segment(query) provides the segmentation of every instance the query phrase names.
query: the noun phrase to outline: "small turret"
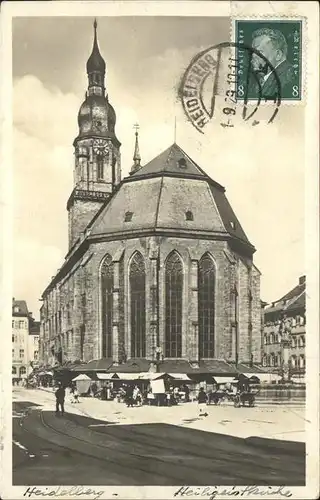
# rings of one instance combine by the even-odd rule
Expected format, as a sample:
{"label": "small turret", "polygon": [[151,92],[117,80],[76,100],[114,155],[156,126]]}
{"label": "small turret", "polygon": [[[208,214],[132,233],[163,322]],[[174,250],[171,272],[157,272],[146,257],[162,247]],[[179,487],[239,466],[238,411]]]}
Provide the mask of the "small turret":
{"label": "small turret", "polygon": [[139,125],[135,123],[134,127],[136,131],[135,132],[135,146],[133,158],[134,162],[132,166],[130,174],[132,174],[139,170],[141,167],[141,158],[139,148],[138,135]]}

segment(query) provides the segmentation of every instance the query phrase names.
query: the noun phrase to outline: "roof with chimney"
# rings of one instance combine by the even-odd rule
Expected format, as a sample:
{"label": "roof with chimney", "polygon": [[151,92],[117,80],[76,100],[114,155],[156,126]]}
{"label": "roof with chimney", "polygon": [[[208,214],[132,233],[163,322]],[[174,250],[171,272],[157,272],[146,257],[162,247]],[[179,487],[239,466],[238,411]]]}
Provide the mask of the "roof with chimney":
{"label": "roof with chimney", "polygon": [[14,298],[13,297],[12,304],[12,316],[17,317],[28,317],[29,315],[29,313],[26,301],[24,300],[17,300]]}
{"label": "roof with chimney", "polygon": [[270,306],[265,309],[265,315],[268,319],[268,315],[273,315],[277,313],[294,313],[300,311],[304,311],[306,307],[306,276],[301,276],[297,284],[278,300],[274,302]]}

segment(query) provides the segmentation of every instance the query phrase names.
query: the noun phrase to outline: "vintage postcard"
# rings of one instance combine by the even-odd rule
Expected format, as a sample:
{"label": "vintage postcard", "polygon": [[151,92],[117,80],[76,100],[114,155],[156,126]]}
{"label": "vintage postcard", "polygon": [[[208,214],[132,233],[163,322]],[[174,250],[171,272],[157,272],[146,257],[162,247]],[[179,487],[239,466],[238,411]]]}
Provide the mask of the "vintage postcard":
{"label": "vintage postcard", "polygon": [[319,497],[319,94],[319,8],[317,2],[156,1],[40,2],[3,2],[1,12],[1,237],[0,282],[2,348],[1,353],[1,446],[0,495],[2,499],[220,499],[230,498],[314,499]]}

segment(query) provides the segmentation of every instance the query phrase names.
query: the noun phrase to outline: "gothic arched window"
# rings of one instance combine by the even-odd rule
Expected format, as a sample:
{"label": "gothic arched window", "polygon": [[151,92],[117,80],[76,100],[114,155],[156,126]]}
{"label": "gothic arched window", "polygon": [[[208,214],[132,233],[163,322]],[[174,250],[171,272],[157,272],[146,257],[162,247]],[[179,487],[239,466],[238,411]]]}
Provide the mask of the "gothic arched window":
{"label": "gothic arched window", "polygon": [[182,356],[182,307],[183,285],[183,268],[181,260],[179,256],[175,251],[168,258],[166,262],[165,271],[165,316],[166,320],[165,327],[165,356],[168,357],[178,358]]}
{"label": "gothic arched window", "polygon": [[296,367],[296,359],[297,361],[296,355],[292,355],[291,358],[291,367],[294,368]]}
{"label": "gothic arched window", "polygon": [[215,269],[213,259],[206,253],[201,259],[199,263],[198,289],[199,317],[199,354],[200,358],[214,358],[214,339],[215,311]]}
{"label": "gothic arched window", "polygon": [[145,357],[146,353],[146,323],[145,318],[146,300],[145,295],[146,281],[145,266],[143,258],[141,254],[137,252],[133,257],[130,264],[129,277],[130,283],[131,305],[131,357]]}
{"label": "gothic arched window", "polygon": [[101,272],[101,286],[102,308],[102,356],[107,358],[112,357],[112,339],[113,317],[113,265],[111,256],[107,255],[102,265]]}

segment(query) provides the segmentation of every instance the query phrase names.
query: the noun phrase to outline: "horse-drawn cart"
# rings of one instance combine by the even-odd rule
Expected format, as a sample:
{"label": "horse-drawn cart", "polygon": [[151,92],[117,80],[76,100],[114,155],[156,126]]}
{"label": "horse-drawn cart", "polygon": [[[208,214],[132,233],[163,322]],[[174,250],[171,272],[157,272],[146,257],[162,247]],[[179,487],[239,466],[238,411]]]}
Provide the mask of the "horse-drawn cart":
{"label": "horse-drawn cart", "polygon": [[255,397],[258,392],[244,391],[235,394],[233,399],[234,403],[234,407],[238,408],[242,406],[245,406],[254,407],[255,403]]}

